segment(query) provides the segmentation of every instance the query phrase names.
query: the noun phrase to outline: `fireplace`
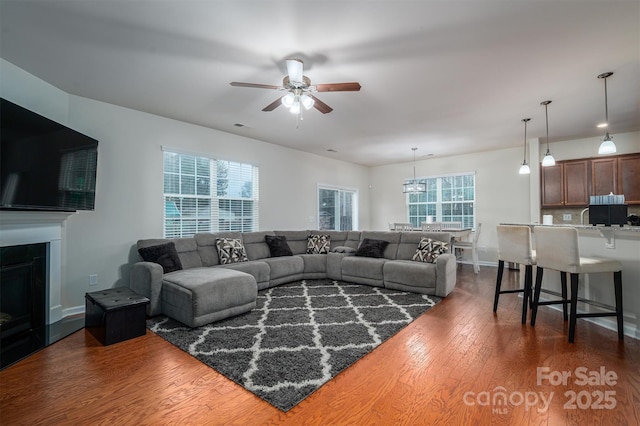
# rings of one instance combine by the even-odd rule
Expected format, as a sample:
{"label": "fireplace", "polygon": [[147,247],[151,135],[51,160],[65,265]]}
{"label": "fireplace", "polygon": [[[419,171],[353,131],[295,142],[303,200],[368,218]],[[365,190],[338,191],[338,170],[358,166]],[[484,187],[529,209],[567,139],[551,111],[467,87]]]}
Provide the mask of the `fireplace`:
{"label": "fireplace", "polygon": [[46,299],[48,268],[47,256],[48,248],[48,243],[30,244],[0,247],[0,369],[46,346]]}
{"label": "fireplace", "polygon": [[[45,258],[44,262],[37,260],[33,266],[24,266],[20,262],[8,264],[7,273],[10,278],[27,275],[34,271],[44,271],[44,278],[40,277],[35,287],[43,286],[45,292],[38,291],[31,304],[44,304],[44,309],[30,319],[24,320],[24,310],[18,312],[12,305],[18,302],[26,295],[31,295],[34,290],[16,289],[7,290],[7,296],[4,292],[0,295],[2,299],[2,312],[9,311],[4,315],[5,321],[11,318],[11,326],[2,324],[2,334],[7,334],[7,339],[19,340],[17,336],[27,329],[39,329],[42,320],[44,324],[44,333],[33,333],[31,337],[22,339],[23,347],[29,351],[18,359],[27,355],[70,334],[83,326],[83,318],[73,318],[74,313],[64,313],[61,302],[62,288],[62,267],[64,256],[63,237],[65,233],[65,223],[72,213],[68,212],[5,211],[0,209],[0,248],[3,254],[2,259],[15,256],[12,247],[37,246],[35,259]],[[5,306],[4,298],[11,301],[11,309]],[[3,336],[0,352],[4,352],[5,344]],[[44,247],[44,255],[36,253]],[[2,369],[6,365],[3,354]],[[0,283],[5,284],[4,273]],[[4,256],[5,250],[10,250],[8,255]]]}

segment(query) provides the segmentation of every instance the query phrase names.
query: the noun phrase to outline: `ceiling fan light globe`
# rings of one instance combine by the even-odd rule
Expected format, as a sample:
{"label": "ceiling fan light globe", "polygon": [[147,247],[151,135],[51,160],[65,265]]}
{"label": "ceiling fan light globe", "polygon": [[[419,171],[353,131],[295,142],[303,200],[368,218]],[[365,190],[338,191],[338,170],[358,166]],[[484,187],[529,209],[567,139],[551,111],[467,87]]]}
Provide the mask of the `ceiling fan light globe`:
{"label": "ceiling fan light globe", "polygon": [[289,111],[293,114],[299,114],[301,109],[299,100],[298,102],[297,100],[296,102],[294,102]]}
{"label": "ceiling fan light globe", "polygon": [[282,97],[282,104],[287,108],[291,108],[294,103],[295,97],[292,93],[288,93],[288,94]]}
{"label": "ceiling fan light globe", "polygon": [[315,102],[313,98],[305,94],[301,96],[301,101],[304,108],[308,110],[312,108]]}

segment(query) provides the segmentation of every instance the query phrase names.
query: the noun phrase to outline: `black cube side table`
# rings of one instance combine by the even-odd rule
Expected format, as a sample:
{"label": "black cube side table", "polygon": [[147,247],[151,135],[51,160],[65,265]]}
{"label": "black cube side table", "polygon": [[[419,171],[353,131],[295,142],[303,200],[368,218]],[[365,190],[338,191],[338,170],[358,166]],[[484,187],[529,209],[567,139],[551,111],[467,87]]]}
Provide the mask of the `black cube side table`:
{"label": "black cube side table", "polygon": [[146,331],[146,306],[149,302],[149,299],[138,294],[126,287],[119,287],[85,294],[86,307],[85,320],[85,328],[98,340],[104,345],[109,345],[144,335]]}

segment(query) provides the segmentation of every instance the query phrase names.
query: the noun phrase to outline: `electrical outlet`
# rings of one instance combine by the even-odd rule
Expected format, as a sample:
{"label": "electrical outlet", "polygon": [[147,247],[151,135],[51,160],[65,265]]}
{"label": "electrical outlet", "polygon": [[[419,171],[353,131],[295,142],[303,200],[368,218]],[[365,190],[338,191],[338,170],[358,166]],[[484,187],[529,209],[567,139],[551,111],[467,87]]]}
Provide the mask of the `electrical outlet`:
{"label": "electrical outlet", "polygon": [[97,285],[98,281],[98,277],[97,274],[93,274],[89,275],[89,285],[92,286]]}
{"label": "electrical outlet", "polygon": [[572,215],[570,214],[563,214],[563,221],[571,221],[572,219]]}

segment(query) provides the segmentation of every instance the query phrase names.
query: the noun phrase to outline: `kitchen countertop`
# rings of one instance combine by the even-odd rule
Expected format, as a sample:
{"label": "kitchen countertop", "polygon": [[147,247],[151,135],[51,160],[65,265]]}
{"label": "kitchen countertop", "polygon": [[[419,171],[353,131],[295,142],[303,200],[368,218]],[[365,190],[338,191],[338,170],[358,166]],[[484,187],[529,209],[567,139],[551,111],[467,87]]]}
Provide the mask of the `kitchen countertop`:
{"label": "kitchen countertop", "polygon": [[640,226],[636,226],[626,225],[622,227],[617,225],[610,226],[598,225],[594,226],[590,225],[558,224],[546,225],[538,223],[501,223],[501,225],[524,225],[532,227],[537,226],[569,227],[573,227],[579,230],[589,230],[606,231],[627,232],[640,233]]}

